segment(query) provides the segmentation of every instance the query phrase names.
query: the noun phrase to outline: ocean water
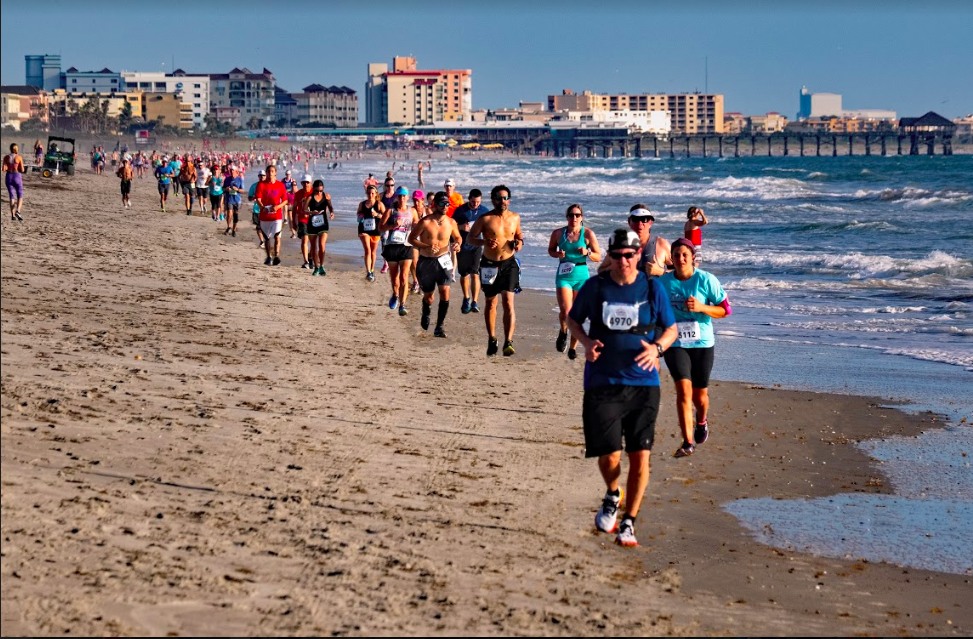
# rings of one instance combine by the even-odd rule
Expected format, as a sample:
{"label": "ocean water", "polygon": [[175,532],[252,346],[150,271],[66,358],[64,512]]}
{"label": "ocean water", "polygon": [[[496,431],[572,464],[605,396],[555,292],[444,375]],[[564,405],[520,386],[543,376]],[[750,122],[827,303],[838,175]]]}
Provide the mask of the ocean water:
{"label": "ocean water", "polygon": [[[522,254],[523,286],[552,292],[556,262],[545,254],[550,232],[562,225],[568,204],[582,204],[588,224],[605,244],[610,231],[624,225],[631,204],[647,203],[657,216],[652,233],[672,240],[681,236],[688,206],[703,207],[711,223],[703,229],[703,267],[720,278],[733,304],[734,314],[718,322],[715,378],[809,390],[873,396],[908,404],[907,410],[943,413],[953,424],[947,431],[929,431],[916,438],[866,442],[861,445],[893,482],[895,495],[841,494],[814,500],[740,500],[723,505],[763,543],[824,556],[860,558],[959,574],[971,574],[973,507],[970,461],[973,413],[973,172],[973,156],[852,157],[826,158],[779,157],[647,159],[520,159],[490,156],[434,160],[425,182],[438,188],[448,176],[455,179],[462,194],[504,183],[513,191],[511,208],[521,214],[526,246]],[[366,165],[352,162],[322,173],[340,216],[352,219],[367,171],[382,177],[392,160]],[[397,184],[415,188],[414,155],[396,172]],[[357,241],[329,243],[331,251],[359,255]]]}

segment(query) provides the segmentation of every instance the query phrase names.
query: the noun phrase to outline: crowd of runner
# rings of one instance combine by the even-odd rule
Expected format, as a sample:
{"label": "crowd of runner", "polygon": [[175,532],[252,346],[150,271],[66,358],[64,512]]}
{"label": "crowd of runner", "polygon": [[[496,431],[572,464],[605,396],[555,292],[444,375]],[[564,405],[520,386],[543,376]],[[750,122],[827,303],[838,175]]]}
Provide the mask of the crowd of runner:
{"label": "crowd of runner", "polygon": [[[586,226],[581,204],[567,206],[564,225],[551,232],[547,253],[557,264],[555,282],[559,312],[555,349],[576,360],[578,343],[583,347],[585,360],[582,419],[587,457],[596,459],[607,489],[594,521],[599,532],[616,533],[617,544],[636,546],[635,523],[647,484],[660,397],[659,362],[664,359],[675,387],[677,413],[683,441],[673,456],[687,457],[709,438],[709,380],[715,353],[713,321],[732,313],[727,296],[716,276],[699,268],[703,227],[709,222],[701,208],[689,207],[683,236],[671,242],[651,233],[655,218],[648,205],[636,203],[628,210],[627,227],[614,230],[604,254],[596,234]],[[409,293],[421,294],[420,328],[429,330],[438,293],[433,336],[445,339],[452,282],[460,281],[463,314],[480,313],[479,296],[482,290],[488,356],[514,356],[515,294],[520,291],[521,264],[516,255],[525,246],[520,216],[511,209],[513,191],[503,184],[491,188],[488,207],[479,188],[470,190],[465,201],[450,178],[439,192],[411,191],[396,182],[391,170],[381,184],[369,173],[356,213],[357,230],[362,247],[366,281],[375,283],[378,258],[390,282],[389,308],[407,317]],[[322,181],[307,173],[309,163],[323,157],[294,148],[290,152],[181,154],[115,152],[110,161],[119,180],[123,207],[130,208],[132,184],[149,166],[157,182],[160,208],[165,212],[170,191],[181,199],[186,214],[210,214],[213,220],[226,223],[224,234],[236,236],[242,207],[250,205],[255,233],[269,267],[280,266],[281,236],[286,225],[301,244],[302,266],[314,276],[324,276],[327,235],[336,212]],[[3,160],[12,219],[22,220],[24,162],[15,143]],[[622,449],[628,454],[629,466],[624,492],[620,484]],[[248,188],[242,176],[253,166],[265,166]],[[497,335],[497,307],[502,307],[503,346]],[[103,166],[107,154],[98,146],[91,152],[94,158]],[[417,177],[424,186],[425,163],[419,163]],[[303,163],[304,170],[298,180],[292,172]]]}

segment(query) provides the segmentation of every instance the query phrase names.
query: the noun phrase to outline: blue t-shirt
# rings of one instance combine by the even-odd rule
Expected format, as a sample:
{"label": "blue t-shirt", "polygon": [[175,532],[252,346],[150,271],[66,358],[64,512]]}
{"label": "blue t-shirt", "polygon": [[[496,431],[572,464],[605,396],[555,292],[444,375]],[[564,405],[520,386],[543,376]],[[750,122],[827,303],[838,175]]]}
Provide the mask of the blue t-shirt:
{"label": "blue t-shirt", "polygon": [[[578,293],[568,316],[580,324],[590,319],[589,336],[604,343],[600,357],[594,362],[586,362],[584,384],[586,389],[609,385],[648,386],[659,386],[658,371],[644,370],[635,363],[635,357],[644,349],[642,342],[653,342],[655,326],[665,329],[676,323],[664,287],[648,280],[644,273],[638,273],[635,282],[629,285],[618,285],[607,272],[587,280]],[[612,330],[606,323],[606,319],[610,324],[630,326],[636,324],[647,329],[646,334],[634,334],[625,330]]]}
{"label": "blue t-shirt", "polygon": [[[457,225],[472,224],[482,215],[490,210],[482,204],[474,209],[470,207],[469,203],[465,203],[456,208],[453,218]],[[460,233],[463,239],[462,250],[472,250],[480,248],[466,242],[468,231],[461,230]]]}
{"label": "blue t-shirt", "polygon": [[170,184],[171,180],[173,174],[170,166],[166,165],[164,166],[160,166],[156,168],[155,174],[159,184],[164,185]]}
{"label": "blue t-shirt", "polygon": [[697,269],[692,277],[684,281],[677,280],[674,272],[666,273],[658,279],[667,292],[673,313],[679,326],[680,338],[672,345],[684,348],[708,348],[714,346],[715,340],[711,317],[701,312],[689,312],[686,308],[686,302],[690,296],[707,305],[718,305],[726,299],[726,294],[717,278],[709,272]]}
{"label": "blue t-shirt", "polygon": [[232,192],[228,189],[234,188],[242,190],[244,186],[242,178],[238,177],[229,177],[224,180],[224,184],[223,186],[226,191],[225,197],[228,204],[235,205],[239,205],[241,202],[241,194],[238,192]]}

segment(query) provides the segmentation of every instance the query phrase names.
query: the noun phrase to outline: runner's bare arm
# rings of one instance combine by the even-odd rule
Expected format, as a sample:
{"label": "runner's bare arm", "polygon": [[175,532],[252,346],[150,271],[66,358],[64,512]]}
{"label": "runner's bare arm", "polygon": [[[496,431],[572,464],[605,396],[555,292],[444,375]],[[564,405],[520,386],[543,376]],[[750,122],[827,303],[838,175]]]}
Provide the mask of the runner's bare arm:
{"label": "runner's bare arm", "polygon": [[487,242],[480,238],[483,228],[483,218],[479,217],[474,223],[467,236],[467,242],[472,245],[477,246],[486,246]]}
{"label": "runner's bare arm", "polygon": [[595,233],[590,229],[585,229],[586,244],[588,252],[586,256],[590,262],[600,262],[602,258],[601,250]]}
{"label": "runner's bare arm", "polygon": [[562,229],[555,229],[552,233],[549,241],[548,252],[549,256],[556,259],[560,259],[565,257],[565,252],[558,249],[558,244],[562,234]]}

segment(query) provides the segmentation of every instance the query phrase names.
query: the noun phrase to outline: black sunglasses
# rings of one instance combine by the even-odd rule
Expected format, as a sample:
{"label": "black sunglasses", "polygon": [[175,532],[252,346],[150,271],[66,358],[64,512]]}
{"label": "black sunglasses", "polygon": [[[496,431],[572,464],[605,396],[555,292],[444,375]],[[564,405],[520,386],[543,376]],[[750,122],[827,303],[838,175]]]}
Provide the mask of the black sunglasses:
{"label": "black sunglasses", "polygon": [[633,259],[638,252],[633,251],[631,252],[625,251],[627,252],[611,251],[610,256],[614,259]]}

